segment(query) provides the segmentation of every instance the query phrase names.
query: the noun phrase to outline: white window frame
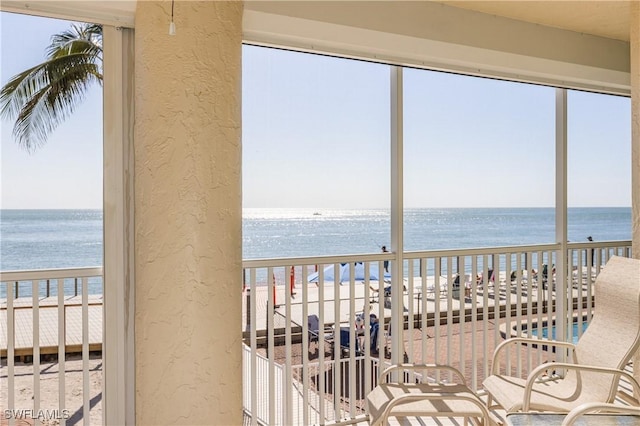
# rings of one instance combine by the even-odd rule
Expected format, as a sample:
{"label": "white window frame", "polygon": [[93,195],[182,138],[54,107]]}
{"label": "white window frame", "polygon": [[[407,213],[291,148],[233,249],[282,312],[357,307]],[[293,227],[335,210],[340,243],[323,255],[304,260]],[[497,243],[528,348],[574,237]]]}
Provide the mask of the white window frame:
{"label": "white window frame", "polygon": [[134,107],[134,35],[132,29],[103,25],[103,49],[104,155],[103,178],[104,249],[103,272],[104,295],[103,306],[103,424],[135,424],[135,344],[134,327],[135,323],[134,192],[134,158],[133,139]]}

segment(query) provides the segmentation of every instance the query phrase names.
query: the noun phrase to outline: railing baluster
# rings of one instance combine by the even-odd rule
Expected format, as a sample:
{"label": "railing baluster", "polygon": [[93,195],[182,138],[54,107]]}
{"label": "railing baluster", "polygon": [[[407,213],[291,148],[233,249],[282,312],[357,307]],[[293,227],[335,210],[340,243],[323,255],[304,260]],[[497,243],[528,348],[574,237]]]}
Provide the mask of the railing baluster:
{"label": "railing baluster", "polygon": [[[482,277],[483,309],[483,347],[482,351],[484,360],[483,365],[483,377],[488,377],[489,369],[489,360],[490,358],[488,341],[489,335],[488,323],[489,321],[489,288],[491,280],[491,274],[489,274],[488,261],[488,256],[483,254],[482,262],[483,266]],[[497,323],[495,315],[496,313],[495,309],[497,300],[494,296],[494,323]]]}
{"label": "railing baluster", "polygon": [[[505,301],[506,299],[505,308],[505,329],[508,337],[510,336],[511,330],[511,312],[512,308],[511,303],[511,280],[510,280],[512,269],[511,263],[512,261],[510,252],[505,253]],[[512,347],[508,346],[505,351],[506,357],[506,367],[507,374],[511,374],[511,348]]]}
{"label": "railing baluster", "polygon": [[[88,278],[81,278],[82,306],[82,360],[83,382],[83,424],[90,426],[90,383],[89,360],[89,316],[88,293]],[[77,277],[75,280],[77,287]]]}
{"label": "railing baluster", "polygon": [[[497,254],[492,254],[493,280],[494,310],[494,344],[497,345],[500,341],[500,328],[501,309],[500,302],[501,294],[500,290],[501,286],[500,280],[501,280],[500,276],[501,272],[500,263],[500,258],[501,256]],[[497,360],[498,364],[500,364],[501,360]]]}
{"label": "railing baluster", "polygon": [[[538,305],[537,314],[537,338],[542,339],[542,333],[543,315],[545,312],[545,289],[545,284],[543,280],[542,270],[543,266],[544,252],[540,251],[537,253],[538,259],[536,268],[537,272],[536,282],[537,284],[537,307]],[[541,345],[537,345],[537,363],[538,365],[542,363],[542,349]],[[530,323],[528,330],[529,337],[533,337],[531,331],[532,323]]]}
{"label": "railing baluster", "polygon": [[420,279],[420,291],[418,301],[418,311],[420,312],[421,330],[421,362],[426,364],[427,362],[427,310],[427,258],[421,258],[419,267]]}
{"label": "railing baluster", "polygon": [[[370,312],[371,314],[370,295],[370,278],[371,264],[367,260],[364,264],[365,273],[364,288],[364,303],[363,310],[365,335],[364,336],[364,383],[363,394],[367,394],[372,390],[371,377],[371,352],[370,352],[372,343],[371,340],[371,326],[372,328]],[[382,269],[378,269],[380,276],[381,274],[384,281],[384,274]],[[361,385],[361,381],[359,380],[357,385]]]}
{"label": "railing baluster", "polygon": [[[516,255],[516,267],[515,271],[516,287],[516,336],[521,338],[522,316],[522,272],[521,253],[517,252]],[[517,376],[522,378],[522,348],[519,344],[517,347],[518,352],[517,357]],[[511,275],[508,280],[511,281]]]}
{"label": "railing baluster", "polygon": [[[324,426],[327,416],[325,403],[326,397],[326,384],[325,380],[326,372],[325,359],[324,342],[320,342],[320,337],[318,340],[318,345],[322,344],[322,350],[319,349],[318,366],[319,364],[319,398],[320,424]],[[318,302],[319,332],[324,339],[325,321],[325,298],[324,269],[324,265],[318,265]],[[336,337],[334,331],[333,344],[335,347]]]}
{"label": "railing baluster", "polygon": [[[525,257],[526,277],[526,281],[525,285],[527,290],[526,294],[527,314],[526,318],[527,324],[526,334],[530,337],[530,329],[533,319],[533,282],[534,280],[532,272],[534,268],[532,253],[530,252],[523,253]],[[526,348],[527,357],[526,368],[527,374],[532,368],[532,349],[531,345],[527,345]],[[520,332],[523,331],[519,327]]]}
{"label": "railing baluster", "polygon": [[33,379],[34,393],[33,400],[34,402],[33,407],[35,412],[40,411],[40,335],[39,312],[39,280],[32,280],[32,321],[33,323],[32,336],[33,353],[32,351],[33,367]]}
{"label": "railing baluster", "polygon": [[[378,343],[379,359],[385,360],[386,354],[386,343],[387,338],[385,334],[385,330],[384,297],[384,288],[385,284],[384,279],[384,273],[383,276],[378,278],[378,318],[379,322],[378,337]],[[380,383],[382,379],[382,374],[383,368],[378,368],[377,375],[377,383]],[[384,266],[383,261],[378,261],[378,272],[384,271]]]}
{"label": "railing baluster", "polygon": [[[15,322],[14,299],[14,287],[9,283],[6,284],[7,292],[7,356],[8,378],[8,395],[7,400],[9,408],[15,408],[15,349]],[[14,419],[12,415],[8,422],[10,426],[14,425]]]}
{"label": "railing baluster", "polygon": [[[302,390],[303,394],[303,424],[307,425],[310,424],[309,417],[309,407],[310,403],[309,398],[309,340],[308,318],[309,314],[308,309],[308,292],[307,269],[307,265],[302,265],[301,270],[302,310],[302,349],[302,372],[303,386]],[[320,352],[320,347],[324,352],[324,334],[319,329],[320,334],[317,341],[318,352]]]}
{"label": "railing baluster", "polygon": [[251,416],[251,422],[252,426],[257,426],[259,418],[266,419],[259,415],[258,406],[258,382],[259,372],[257,366],[257,296],[256,273],[256,268],[250,268],[250,279],[248,301],[249,299],[249,312],[246,314],[250,316],[250,342],[251,346],[250,363],[250,376],[252,379],[250,386]]}
{"label": "railing baluster", "polygon": [[334,407],[335,419],[341,419],[341,393],[342,383],[341,364],[339,361],[341,358],[342,350],[341,341],[340,312],[341,308],[340,293],[340,263],[334,263],[334,280],[333,284],[334,288],[334,336],[337,341],[334,345],[334,360],[336,360],[334,367],[334,392]]}
{"label": "railing baluster", "polygon": [[[283,409],[284,413],[283,420],[283,424],[293,424],[292,388],[292,382],[293,384],[291,367],[292,363],[291,358],[291,351],[286,351],[285,358],[285,369],[284,371],[285,379],[283,384],[284,388],[284,405]],[[292,325],[291,318],[292,288],[290,284],[290,275],[291,266],[284,266],[285,287],[285,343],[286,347],[291,347],[291,329]]]}
{"label": "railing baluster", "polygon": [[[352,400],[355,398],[356,368],[355,358],[359,349],[357,341],[359,331],[356,327],[355,320],[356,313],[355,300],[355,264],[350,262],[349,267],[350,271],[349,286],[349,337],[350,342],[349,351],[349,384],[349,414],[350,418],[355,418],[355,405]],[[347,376],[345,375],[345,381]]]}
{"label": "railing baluster", "polygon": [[458,286],[457,284],[458,292],[458,299],[457,297],[460,336],[459,341],[459,368],[461,371],[465,371],[465,358],[466,354],[465,335],[466,312],[465,295],[466,282],[465,275],[465,256],[458,256],[456,262]]}
{"label": "railing baluster", "polygon": [[[63,413],[66,407],[66,385],[65,378],[66,370],[65,363],[66,341],[66,328],[64,284],[64,278],[60,278],[57,280],[58,304],[58,373],[59,395],[59,407],[60,413]],[[67,423],[65,418],[60,420],[63,426]]]}
{"label": "railing baluster", "polygon": [[[439,352],[440,348],[440,300],[440,288],[441,264],[442,258],[437,256],[434,260],[434,275],[435,295],[434,322],[435,326],[434,331],[435,338],[434,339],[434,346],[435,362],[436,364],[440,363],[440,356]],[[440,373],[438,369],[436,372],[436,380],[440,382]]]}
{"label": "railing baluster", "polygon": [[274,359],[275,357],[274,333],[275,319],[274,315],[276,299],[276,294],[275,277],[273,271],[273,267],[268,267],[267,270],[268,295],[267,314],[267,323],[268,349],[267,356],[269,361],[268,364],[269,390],[269,424],[274,425],[276,424],[276,398],[281,396],[281,391],[276,389],[276,383]]}
{"label": "railing baluster", "polygon": [[[477,273],[477,256],[473,256],[471,256],[471,269],[469,277],[469,294],[471,302],[471,331],[470,335],[471,339],[471,358],[472,372],[471,383],[472,389],[477,389],[478,379],[477,370],[478,361],[476,336],[478,311],[477,300],[477,286],[475,280]],[[465,294],[466,292],[466,278],[465,280]]]}
{"label": "railing baluster", "polygon": [[[452,357],[453,325],[454,324],[453,317],[453,290],[454,286],[453,279],[454,281],[452,270],[453,269],[452,262],[452,256],[447,256],[446,261],[446,266],[447,274],[446,278],[447,286],[447,352],[446,361],[447,365],[452,365]],[[452,381],[452,373],[448,372],[448,380]]]}

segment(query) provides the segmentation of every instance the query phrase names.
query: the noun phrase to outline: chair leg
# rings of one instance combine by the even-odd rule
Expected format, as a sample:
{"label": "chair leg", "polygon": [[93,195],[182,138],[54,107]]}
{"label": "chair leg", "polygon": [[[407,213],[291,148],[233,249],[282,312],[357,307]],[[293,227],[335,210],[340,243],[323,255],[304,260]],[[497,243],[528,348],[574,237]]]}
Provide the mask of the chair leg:
{"label": "chair leg", "polygon": [[490,411],[492,407],[492,398],[490,394],[487,394],[487,400],[486,405],[487,411]]}

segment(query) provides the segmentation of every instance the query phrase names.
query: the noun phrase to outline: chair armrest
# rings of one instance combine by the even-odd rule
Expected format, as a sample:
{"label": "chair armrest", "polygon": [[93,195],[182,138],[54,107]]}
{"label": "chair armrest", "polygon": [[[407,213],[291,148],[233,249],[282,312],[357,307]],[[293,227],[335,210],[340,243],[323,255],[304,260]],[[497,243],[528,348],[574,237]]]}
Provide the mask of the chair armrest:
{"label": "chair armrest", "polygon": [[332,326],[325,326],[324,331],[322,332],[318,330],[319,331],[312,330],[308,330],[308,334],[315,337],[315,339],[320,340],[320,338],[328,342],[333,340],[333,333],[334,331]]}
{"label": "chair armrest", "polygon": [[[640,395],[640,386],[633,376],[625,371],[613,368],[602,367],[587,365],[583,365],[567,363],[554,363],[550,364],[555,368],[561,368],[579,371],[586,371],[625,377],[631,384],[635,393]],[[523,396],[523,404],[522,411],[529,411],[530,407],[530,401],[532,389],[536,379],[551,365],[548,364],[544,364],[533,369],[527,378]]]}
{"label": "chair armrest", "polygon": [[559,341],[550,340],[546,339],[539,339],[520,337],[516,337],[514,338],[510,338],[504,341],[497,346],[494,351],[492,362],[492,370],[491,374],[498,374],[497,366],[498,366],[497,360],[500,353],[503,349],[510,345],[521,343],[526,343],[559,347],[563,347],[574,350],[575,349],[575,345],[571,343]]}
{"label": "chair armrest", "polygon": [[389,374],[393,371],[398,370],[444,370],[452,373],[460,379],[462,384],[466,386],[466,381],[463,374],[459,370],[454,367],[448,365],[430,364],[397,364],[386,368],[382,373],[383,383],[388,383],[387,379]]}
{"label": "chair armrest", "polygon": [[449,400],[461,400],[473,403],[479,408],[483,415],[483,425],[490,425],[492,424],[490,416],[488,411],[484,404],[473,395],[467,395],[439,393],[412,393],[398,396],[392,399],[386,407],[379,419],[374,424],[386,425],[391,412],[395,406],[413,401],[430,400],[440,400],[444,401]]}
{"label": "chair armrest", "polygon": [[603,412],[617,414],[628,414],[640,416],[640,407],[634,406],[626,406],[610,403],[585,403],[575,408],[569,412],[563,421],[561,426],[573,426],[575,421],[580,417],[585,414],[603,411]]}

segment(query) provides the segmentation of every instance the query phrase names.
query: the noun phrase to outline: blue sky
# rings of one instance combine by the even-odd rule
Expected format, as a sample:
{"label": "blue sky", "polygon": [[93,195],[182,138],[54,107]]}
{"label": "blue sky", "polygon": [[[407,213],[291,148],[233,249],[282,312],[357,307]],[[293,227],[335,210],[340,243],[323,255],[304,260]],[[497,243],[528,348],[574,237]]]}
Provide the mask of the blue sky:
{"label": "blue sky", "polygon": [[[245,207],[370,208],[389,207],[389,66],[247,46],[243,51],[243,200]],[[405,207],[548,207],[554,205],[554,89],[549,88],[409,69],[404,74]],[[71,119],[54,132],[46,146],[31,155],[18,147],[11,136],[11,123],[1,122],[1,208],[100,208],[102,196],[102,124],[101,90],[96,87]],[[578,92],[569,92],[569,206],[630,206],[630,99]],[[68,22],[0,13],[2,51],[0,83],[4,84],[11,76],[43,60],[51,35],[68,27]]]}
{"label": "blue sky", "polygon": [[[244,59],[243,94],[244,202],[246,207],[388,207],[389,200],[389,66],[246,46]],[[404,75],[404,197],[406,207],[552,207],[555,202],[555,89],[551,88],[406,68]],[[568,94],[569,116],[569,206],[630,206],[630,99],[572,91]]]}
{"label": "blue sky", "polygon": [[[0,164],[0,187],[1,191],[0,204],[1,208],[102,208],[102,95],[100,87],[95,87],[70,119],[65,122],[51,135],[47,144],[31,154],[17,146],[12,135],[12,123],[4,120],[0,123],[1,127]],[[50,44],[51,35],[69,28],[69,22],[0,12],[1,58],[0,81],[3,85],[14,75],[44,60],[46,47]]]}

